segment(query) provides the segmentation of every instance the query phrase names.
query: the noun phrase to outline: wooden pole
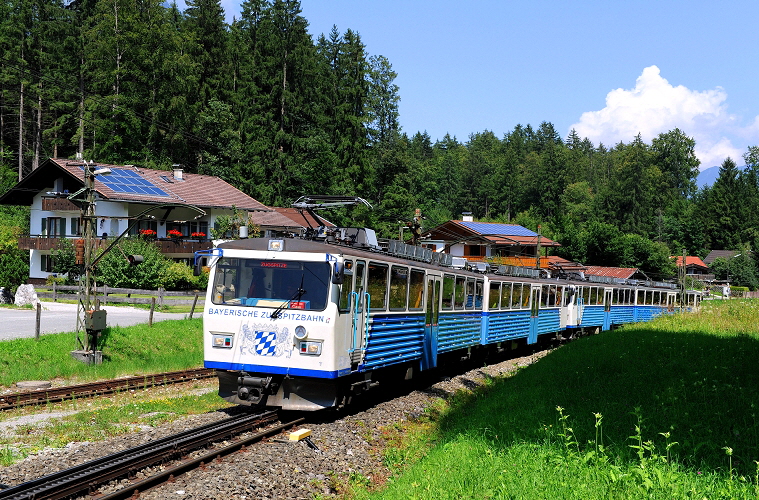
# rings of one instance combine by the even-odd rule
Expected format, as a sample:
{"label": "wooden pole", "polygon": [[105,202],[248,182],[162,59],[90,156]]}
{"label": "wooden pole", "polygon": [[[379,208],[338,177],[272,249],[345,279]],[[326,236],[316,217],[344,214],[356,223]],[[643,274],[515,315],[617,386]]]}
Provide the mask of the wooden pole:
{"label": "wooden pole", "polygon": [[152,328],[154,311],[156,302],[155,297],[151,297],[151,305],[149,315],[149,326]]}
{"label": "wooden pole", "polygon": [[196,293],[194,297],[193,303],[191,309],[189,316],[189,320],[193,318],[194,310],[195,310],[198,299],[198,294]]}
{"label": "wooden pole", "polygon": [[41,303],[38,302],[36,308],[36,318],[35,335],[35,339],[38,341],[40,338],[41,315]]}

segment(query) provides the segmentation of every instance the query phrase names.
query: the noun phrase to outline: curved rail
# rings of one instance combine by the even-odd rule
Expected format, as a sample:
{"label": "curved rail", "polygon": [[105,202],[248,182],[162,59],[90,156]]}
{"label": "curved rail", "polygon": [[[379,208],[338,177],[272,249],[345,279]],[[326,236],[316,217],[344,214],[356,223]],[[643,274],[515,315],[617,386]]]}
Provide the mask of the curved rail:
{"label": "curved rail", "polygon": [[196,379],[210,378],[215,376],[215,370],[204,368],[129,377],[41,390],[36,390],[0,395],[0,410],[5,410],[25,406],[43,404],[51,402],[58,402],[72,399],[105,395],[117,392],[185,382]]}
{"label": "curved rail", "polygon": [[[136,471],[165,461],[177,459],[212,442],[218,442],[276,420],[278,414],[274,411],[231,418],[186,431],[107,456],[0,491],[0,498],[37,499],[56,499],[67,498],[77,495],[94,494],[99,486],[112,480],[129,476]],[[149,481],[155,484],[166,479],[178,472],[172,472],[168,475],[161,473],[132,484],[104,498],[125,498],[139,489],[145,490]],[[304,420],[300,419],[293,422],[283,424],[259,433],[243,441],[248,442],[252,439],[261,439]],[[220,449],[209,454],[215,457],[221,454]],[[241,447],[248,443],[241,442],[232,446]],[[204,457],[189,462],[202,462]]]}

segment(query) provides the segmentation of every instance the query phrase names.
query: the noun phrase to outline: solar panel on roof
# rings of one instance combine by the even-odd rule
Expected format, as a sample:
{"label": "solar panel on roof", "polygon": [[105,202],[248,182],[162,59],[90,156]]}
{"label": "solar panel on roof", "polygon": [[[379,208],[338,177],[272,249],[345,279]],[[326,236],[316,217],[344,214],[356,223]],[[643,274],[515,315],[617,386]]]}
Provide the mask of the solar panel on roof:
{"label": "solar panel on roof", "polygon": [[169,197],[170,195],[143,177],[137,172],[130,169],[114,168],[110,168],[112,174],[106,175],[98,176],[98,180],[114,192],[163,197]]}
{"label": "solar panel on roof", "polygon": [[459,223],[469,229],[477,232],[481,234],[493,234],[509,236],[525,236],[532,237],[537,236],[537,233],[518,225],[502,224],[465,221]]}

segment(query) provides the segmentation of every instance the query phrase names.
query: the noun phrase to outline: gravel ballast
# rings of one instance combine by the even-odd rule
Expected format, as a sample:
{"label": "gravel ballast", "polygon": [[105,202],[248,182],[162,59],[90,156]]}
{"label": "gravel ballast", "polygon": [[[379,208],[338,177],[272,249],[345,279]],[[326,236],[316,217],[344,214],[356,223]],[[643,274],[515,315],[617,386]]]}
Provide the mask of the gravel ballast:
{"label": "gravel ballast", "polygon": [[[439,398],[448,396],[459,390],[470,390],[484,384],[486,380],[514,372],[517,368],[531,364],[549,351],[545,350],[478,368],[440,381],[429,388],[386,399],[371,406],[343,412],[322,413],[315,418],[305,415],[310,422],[297,427],[311,429],[311,439],[319,450],[314,450],[304,442],[290,442],[280,438],[256,444],[180,476],[172,482],[141,494],[140,498],[149,499],[181,498],[186,499],[297,499],[339,495],[341,484],[350,479],[360,478],[372,484],[380,484],[391,472],[383,465],[381,449],[383,428],[420,415]],[[116,452],[176,433],[226,418],[245,410],[237,406],[229,409],[180,419],[171,423],[98,442],[70,443],[64,448],[44,450],[10,466],[0,469],[0,483],[14,485]],[[101,493],[119,489],[118,483],[101,488]]]}

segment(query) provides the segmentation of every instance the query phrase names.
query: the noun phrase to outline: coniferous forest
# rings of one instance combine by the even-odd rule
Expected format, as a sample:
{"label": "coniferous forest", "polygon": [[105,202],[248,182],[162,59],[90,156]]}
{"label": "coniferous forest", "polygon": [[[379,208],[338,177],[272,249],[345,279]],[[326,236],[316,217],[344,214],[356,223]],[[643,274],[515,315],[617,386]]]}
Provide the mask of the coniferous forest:
{"label": "coniferous forest", "polygon": [[584,263],[641,268],[657,279],[675,272],[669,255],[706,255],[710,249],[750,249],[759,246],[759,148],[751,146],[741,159],[725,159],[715,185],[698,190],[695,181],[699,169],[694,140],[678,128],[661,134],[648,143],[638,136],[617,144],[595,144],[573,132],[563,138],[550,122],[516,125],[501,138],[486,130],[473,132],[466,138],[431,138],[425,131],[404,131],[398,107],[402,95],[389,59],[367,52],[359,33],[346,28],[311,37],[297,0],[244,0],[239,19],[228,25],[218,0],[188,0],[184,12],[159,0],[6,0],[0,4],[0,188],[3,192],[49,157],[73,157],[78,153],[93,161],[168,169],[181,163],[187,171],[218,176],[267,205],[286,206],[303,194],[361,195],[375,207],[371,212],[337,212],[333,218],[336,223],[369,225],[388,237],[420,207],[427,229],[469,210],[478,219],[522,224],[562,243],[558,255]]}

